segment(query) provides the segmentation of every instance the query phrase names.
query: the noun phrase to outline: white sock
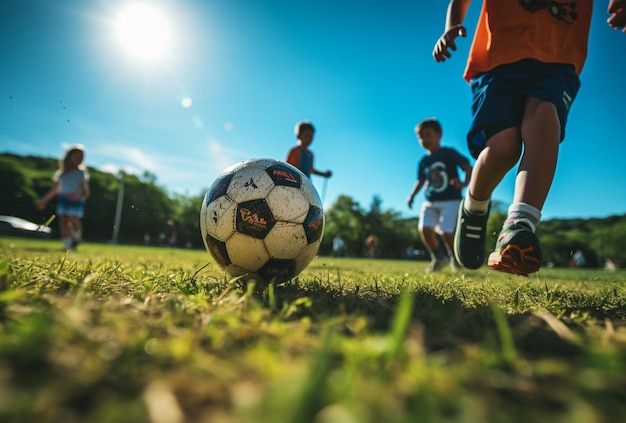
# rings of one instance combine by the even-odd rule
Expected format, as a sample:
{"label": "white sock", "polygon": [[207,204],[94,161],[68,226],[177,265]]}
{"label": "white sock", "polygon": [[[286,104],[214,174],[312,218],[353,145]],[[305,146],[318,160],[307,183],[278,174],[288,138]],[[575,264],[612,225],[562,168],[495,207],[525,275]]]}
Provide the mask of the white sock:
{"label": "white sock", "polygon": [[487,213],[488,209],[489,209],[490,199],[484,200],[477,200],[472,197],[468,192],[464,200],[464,208],[469,211],[475,214],[483,214]]}
{"label": "white sock", "polygon": [[541,211],[535,207],[525,203],[515,203],[510,205],[508,212],[507,221],[519,220],[522,219],[526,221],[534,232],[535,228],[539,224],[541,217]]}

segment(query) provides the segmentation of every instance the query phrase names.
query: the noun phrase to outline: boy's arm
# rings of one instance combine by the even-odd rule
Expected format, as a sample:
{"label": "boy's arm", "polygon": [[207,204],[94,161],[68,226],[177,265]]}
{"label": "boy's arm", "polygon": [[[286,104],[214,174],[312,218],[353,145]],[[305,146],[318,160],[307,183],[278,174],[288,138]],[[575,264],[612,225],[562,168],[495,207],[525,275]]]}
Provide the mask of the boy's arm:
{"label": "boy's arm", "polygon": [[328,178],[332,176],[332,172],[329,170],[325,172],[322,172],[318,170],[314,167],[314,160],[312,155],[311,160],[311,174],[312,174]]}
{"label": "boy's arm", "polygon": [[472,168],[468,161],[459,166],[465,173],[464,181],[462,181],[458,178],[450,178],[449,184],[459,191],[468,185],[471,178]]}
{"label": "boy's arm", "polygon": [[455,39],[460,36],[465,38],[466,34],[466,30],[463,24],[471,0],[451,0],[447,10],[446,23],[444,33],[439,39],[436,44],[433,51],[433,58],[438,62],[442,62],[451,57],[451,52],[449,50],[456,51]]}
{"label": "boy's arm", "polygon": [[425,180],[418,180],[414,186],[413,190],[410,195],[407,202],[409,208],[411,209],[413,204],[414,198],[424,185],[425,184]]}
{"label": "boy's arm", "polygon": [[51,199],[55,197],[57,195],[59,187],[59,182],[57,181],[53,187],[49,190],[39,202],[37,206],[38,210],[44,210]]}
{"label": "boy's arm", "polygon": [[468,161],[465,164],[461,166],[461,169],[465,172],[465,176],[464,180],[461,184],[461,186],[459,190],[468,185],[471,179],[472,172],[473,168]]}
{"label": "boy's arm", "polygon": [[328,178],[332,176],[332,172],[330,170],[325,172],[318,171],[317,169],[313,168],[311,168],[311,173],[316,175]]}
{"label": "boy's arm", "polygon": [[609,0],[608,13],[611,15],[607,21],[610,27],[617,29],[622,29],[622,32],[626,33],[626,0]]}

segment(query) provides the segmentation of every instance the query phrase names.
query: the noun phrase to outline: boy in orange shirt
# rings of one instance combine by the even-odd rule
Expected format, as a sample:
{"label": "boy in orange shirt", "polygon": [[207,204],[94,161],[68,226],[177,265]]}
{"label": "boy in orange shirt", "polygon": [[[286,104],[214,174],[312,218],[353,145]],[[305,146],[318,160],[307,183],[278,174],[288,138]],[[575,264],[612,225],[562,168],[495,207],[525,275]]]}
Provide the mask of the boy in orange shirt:
{"label": "boy in orange shirt", "polygon": [[[493,252],[488,259],[488,267],[510,273],[524,275],[538,271],[542,261],[541,245],[535,233],[555,172],[559,145],[564,138],[568,112],[580,86],[579,77],[587,55],[587,46],[593,1],[587,0],[562,2],[550,0],[484,0],[464,76],[471,86],[473,94],[472,121],[467,138],[470,151],[476,161],[466,196],[460,207],[454,246],[456,259],[466,268],[476,269],[484,265],[486,229],[492,192],[511,168],[521,159],[516,179],[514,198]],[[462,25],[471,0],[451,0],[448,7],[445,30],[435,46],[433,56],[437,62],[444,62],[456,48],[456,37],[466,37],[466,28]],[[609,0],[609,26],[626,32],[626,0]]]}
{"label": "boy in orange shirt", "polygon": [[328,178],[332,176],[332,172],[330,171],[323,172],[316,169],[313,164],[314,158],[313,154],[309,147],[313,140],[315,131],[314,125],[307,121],[299,121],[295,127],[295,135],[298,140],[298,144],[289,150],[287,157],[286,162],[294,166],[304,173],[309,178],[312,174]]}

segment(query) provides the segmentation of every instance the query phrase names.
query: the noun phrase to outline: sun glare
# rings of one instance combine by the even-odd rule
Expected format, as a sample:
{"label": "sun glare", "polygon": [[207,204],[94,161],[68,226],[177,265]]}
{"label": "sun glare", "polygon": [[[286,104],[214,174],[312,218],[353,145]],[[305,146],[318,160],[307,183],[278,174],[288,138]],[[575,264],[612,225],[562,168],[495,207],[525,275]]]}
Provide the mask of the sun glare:
{"label": "sun glare", "polygon": [[115,34],[117,40],[125,52],[133,59],[146,62],[153,62],[163,60],[167,58],[172,48],[172,30],[169,22],[162,10],[148,3],[130,3],[120,10],[115,20]]}

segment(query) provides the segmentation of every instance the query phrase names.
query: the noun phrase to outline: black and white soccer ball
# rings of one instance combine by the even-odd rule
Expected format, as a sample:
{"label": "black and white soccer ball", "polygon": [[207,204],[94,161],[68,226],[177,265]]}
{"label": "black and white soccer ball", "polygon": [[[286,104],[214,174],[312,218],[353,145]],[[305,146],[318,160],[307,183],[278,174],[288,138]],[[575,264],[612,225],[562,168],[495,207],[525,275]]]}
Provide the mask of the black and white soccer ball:
{"label": "black and white soccer ball", "polygon": [[213,183],[205,195],[201,209],[200,226],[205,247],[220,267],[233,277],[241,276],[245,282],[253,280],[260,285],[285,282],[292,279],[305,269],[318,252],[324,230],[324,215],[320,198],[310,179],[292,165],[274,159],[250,159],[226,169]]}

